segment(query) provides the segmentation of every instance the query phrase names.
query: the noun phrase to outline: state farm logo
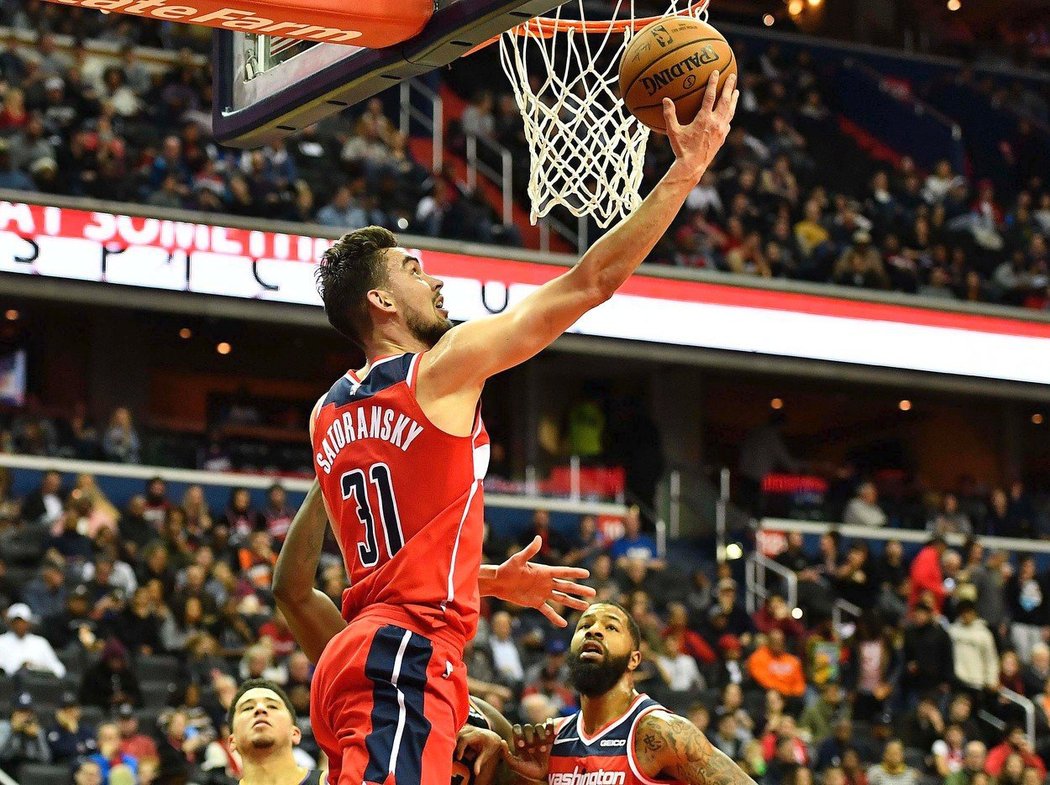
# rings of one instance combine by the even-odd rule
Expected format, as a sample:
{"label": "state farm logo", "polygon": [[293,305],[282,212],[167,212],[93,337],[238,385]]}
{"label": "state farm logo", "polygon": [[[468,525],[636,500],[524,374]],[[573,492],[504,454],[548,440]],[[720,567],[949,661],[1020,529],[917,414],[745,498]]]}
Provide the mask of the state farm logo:
{"label": "state farm logo", "polygon": [[601,740],[600,745],[602,747],[622,747],[626,745],[626,740],[622,739],[618,740],[612,739],[614,740]]}
{"label": "state farm logo", "polygon": [[[110,12],[111,11],[191,24],[196,24],[254,33],[333,43],[347,43],[361,37],[362,32],[310,24],[277,18],[269,18],[242,7],[226,7],[220,4],[222,0],[204,0],[193,7],[179,3],[170,3],[166,0],[50,0],[57,3]],[[280,9],[276,6],[265,12],[277,17]]]}

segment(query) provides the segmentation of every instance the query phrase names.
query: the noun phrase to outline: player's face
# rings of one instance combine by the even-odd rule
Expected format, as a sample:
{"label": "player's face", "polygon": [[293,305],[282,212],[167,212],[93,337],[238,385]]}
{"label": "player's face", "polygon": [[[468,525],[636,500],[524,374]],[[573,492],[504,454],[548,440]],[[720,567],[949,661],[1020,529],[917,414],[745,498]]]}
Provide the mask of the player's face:
{"label": "player's face", "polygon": [[419,260],[403,249],[396,248],[387,251],[388,285],[408,328],[413,336],[428,346],[433,346],[453,326],[448,317],[441,292],[444,282],[425,273]]}
{"label": "player's face", "polygon": [[579,622],[571,643],[568,661],[571,683],[581,694],[592,697],[604,694],[613,688],[626,672],[635,670],[640,662],[640,653],[635,649],[625,612],[614,606],[602,604],[594,604],[584,613]]}
{"label": "player's face", "polygon": [[301,733],[294,723],[290,713],[279,696],[268,688],[255,688],[245,692],[238,701],[234,713],[231,740],[234,747],[244,754],[254,750],[268,750],[276,747],[291,746],[298,743]]}

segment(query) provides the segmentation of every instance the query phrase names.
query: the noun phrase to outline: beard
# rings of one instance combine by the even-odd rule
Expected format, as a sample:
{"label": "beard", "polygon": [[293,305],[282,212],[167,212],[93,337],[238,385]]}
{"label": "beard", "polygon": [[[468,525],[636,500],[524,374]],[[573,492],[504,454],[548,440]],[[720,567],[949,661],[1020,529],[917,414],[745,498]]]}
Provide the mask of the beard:
{"label": "beard", "polygon": [[440,339],[446,333],[454,326],[451,320],[438,318],[429,321],[422,318],[414,312],[406,313],[406,325],[413,336],[428,347],[433,347]]}
{"label": "beard", "polygon": [[627,671],[630,653],[617,657],[606,653],[601,662],[592,662],[582,661],[577,653],[570,653],[568,660],[569,676],[569,682],[580,694],[589,697],[597,697],[610,691]]}

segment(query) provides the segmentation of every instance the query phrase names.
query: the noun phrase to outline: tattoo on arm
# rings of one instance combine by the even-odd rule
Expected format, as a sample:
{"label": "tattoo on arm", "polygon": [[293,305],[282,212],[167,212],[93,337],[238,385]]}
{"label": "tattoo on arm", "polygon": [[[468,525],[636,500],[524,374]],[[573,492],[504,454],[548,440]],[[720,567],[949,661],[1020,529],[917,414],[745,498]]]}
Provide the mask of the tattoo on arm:
{"label": "tattoo on arm", "polygon": [[752,779],[725,754],[713,746],[695,726],[684,718],[664,712],[655,712],[643,718],[638,729],[638,736],[642,743],[636,745],[635,753],[644,774],[654,779],[672,779],[691,785],[755,785]]}

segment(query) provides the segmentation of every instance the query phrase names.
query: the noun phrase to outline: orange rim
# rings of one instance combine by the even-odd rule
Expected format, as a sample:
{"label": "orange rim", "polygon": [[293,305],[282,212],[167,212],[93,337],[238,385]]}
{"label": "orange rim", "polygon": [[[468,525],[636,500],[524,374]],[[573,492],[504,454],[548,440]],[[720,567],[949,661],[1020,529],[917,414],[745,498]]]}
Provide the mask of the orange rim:
{"label": "orange rim", "polygon": [[[513,28],[507,32],[514,35],[530,35],[535,37],[550,38],[560,32],[570,32],[589,34],[623,33],[629,29],[634,32],[668,16],[684,16],[697,14],[708,6],[710,0],[699,0],[680,12],[659,16],[640,17],[633,20],[604,20],[590,21],[554,18],[541,16],[535,17]],[[463,56],[468,56],[489,46],[499,40],[501,36],[495,36],[470,50]]]}
{"label": "orange rim", "polygon": [[629,29],[634,32],[669,16],[680,16],[695,15],[708,6],[710,0],[699,0],[678,13],[656,16],[643,17],[634,19],[585,21],[586,20],[559,19],[541,16],[535,17],[507,32],[517,35],[530,35],[548,38],[559,32],[571,32],[593,34],[604,34],[608,32],[622,33]]}

